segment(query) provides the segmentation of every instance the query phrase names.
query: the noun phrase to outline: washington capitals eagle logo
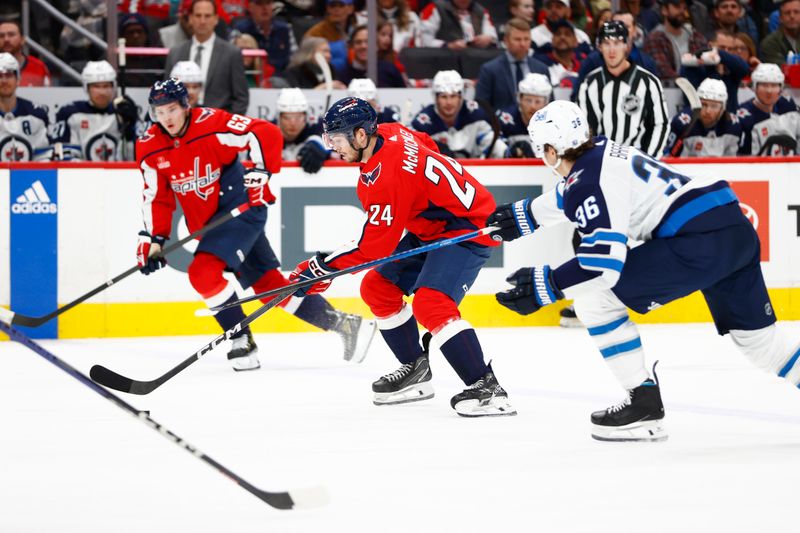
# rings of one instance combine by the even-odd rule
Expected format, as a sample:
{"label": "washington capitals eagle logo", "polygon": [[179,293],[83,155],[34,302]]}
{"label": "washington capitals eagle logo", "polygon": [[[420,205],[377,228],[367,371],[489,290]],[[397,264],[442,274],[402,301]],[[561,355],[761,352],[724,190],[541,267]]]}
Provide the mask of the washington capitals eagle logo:
{"label": "washington capitals eagle logo", "polygon": [[360,180],[365,186],[369,186],[376,182],[380,176],[381,170],[381,163],[379,163],[372,171],[368,172],[362,172],[360,176]]}

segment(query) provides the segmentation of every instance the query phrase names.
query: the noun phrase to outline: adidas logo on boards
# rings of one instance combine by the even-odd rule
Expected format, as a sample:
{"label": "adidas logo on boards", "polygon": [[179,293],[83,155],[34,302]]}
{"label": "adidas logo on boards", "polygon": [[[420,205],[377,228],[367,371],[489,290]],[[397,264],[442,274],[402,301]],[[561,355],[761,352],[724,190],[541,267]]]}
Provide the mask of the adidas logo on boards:
{"label": "adidas logo on boards", "polygon": [[24,194],[17,197],[16,201],[12,204],[11,209],[12,213],[17,214],[53,214],[57,213],[57,205],[53,203],[43,186],[40,180],[36,180],[30,187],[25,190]]}

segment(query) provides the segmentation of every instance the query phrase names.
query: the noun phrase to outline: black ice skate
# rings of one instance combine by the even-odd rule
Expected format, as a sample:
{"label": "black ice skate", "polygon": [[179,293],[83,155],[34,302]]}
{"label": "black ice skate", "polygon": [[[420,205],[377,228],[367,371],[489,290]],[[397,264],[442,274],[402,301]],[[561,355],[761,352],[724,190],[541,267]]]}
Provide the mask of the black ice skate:
{"label": "black ice skate", "polygon": [[260,368],[260,363],[257,357],[258,348],[253,339],[252,333],[248,330],[246,334],[240,336],[232,339],[232,348],[226,356],[230,360],[235,371],[242,371],[255,370]]}
{"label": "black ice skate", "polygon": [[377,324],[375,320],[368,320],[358,315],[344,313],[340,311],[336,311],[336,323],[332,329],[341,335],[344,346],[344,352],[343,357],[345,361],[351,361],[354,363],[359,363],[363,361],[366,356],[377,329]]}
{"label": "black ice skate", "polygon": [[592,437],[597,440],[606,441],[646,441],[655,442],[667,440],[668,436],[663,426],[664,409],[660,394],[660,389],[654,366],[653,370],[654,380],[648,379],[636,388],[627,391],[628,397],[618,404],[601,411],[594,412],[591,416],[592,428]]}
{"label": "black ice skate", "polygon": [[560,317],[559,326],[567,328],[576,328],[583,327],[583,325],[577,317],[573,304],[569,306],[564,308],[560,312]]}
{"label": "black ice skate", "polygon": [[508,401],[507,392],[499,385],[489,363],[489,370],[483,377],[460,393],[456,394],[451,400],[451,405],[458,414],[465,417],[498,416],[508,416],[518,414]]}
{"label": "black ice skate", "polygon": [[392,405],[424,400],[434,397],[434,391],[431,383],[432,375],[429,365],[428,356],[431,335],[427,332],[423,337],[423,354],[413,363],[408,363],[391,373],[383,376],[372,384],[374,395],[373,404],[378,405]]}

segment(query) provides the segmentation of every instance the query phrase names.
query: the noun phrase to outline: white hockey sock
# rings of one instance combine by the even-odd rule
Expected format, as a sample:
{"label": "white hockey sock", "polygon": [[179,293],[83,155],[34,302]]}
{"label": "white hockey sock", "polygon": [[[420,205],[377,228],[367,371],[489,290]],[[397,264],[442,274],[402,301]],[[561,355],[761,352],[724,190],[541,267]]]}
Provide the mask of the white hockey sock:
{"label": "white hockey sock", "polygon": [[629,318],[626,308],[611,291],[601,291],[581,296],[575,299],[575,310],[578,317],[583,323],[615,377],[625,389],[635,388],[650,377],[645,365],[645,360],[638,329]]}
{"label": "white hockey sock", "polygon": [[204,301],[209,308],[221,305],[227,302],[229,298],[235,294],[235,288],[233,283],[227,282],[225,286],[215,295],[204,298]]}
{"label": "white hockey sock", "polygon": [[773,324],[757,330],[731,330],[730,334],[733,341],[739,348],[756,366],[785,379],[795,386],[800,386],[800,344],[791,341]]}

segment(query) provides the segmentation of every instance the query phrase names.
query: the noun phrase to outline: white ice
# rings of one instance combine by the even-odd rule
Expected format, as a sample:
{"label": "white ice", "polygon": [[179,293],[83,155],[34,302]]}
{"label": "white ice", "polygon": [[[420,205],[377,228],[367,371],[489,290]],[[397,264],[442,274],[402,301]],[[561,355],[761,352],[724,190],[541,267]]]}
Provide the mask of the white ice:
{"label": "white ice", "polygon": [[[235,375],[221,347],[148,396],[120,396],[255,485],[270,491],[324,485],[332,496],[330,505],[314,511],[276,511],[20,344],[0,343],[0,404],[3,412],[0,440],[0,533],[112,532],[458,532],[491,530],[510,532],[752,532],[797,531],[798,479],[800,472],[800,391],[752,366],[710,324],[643,326],[641,330],[650,361],[658,359],[670,439],[665,443],[602,444],[589,438],[589,412],[617,402],[622,394],[584,331],[553,328],[480,329],[485,351],[520,415],[513,417],[464,420],[451,411],[448,399],[463,387],[440,353],[432,356],[436,398],[415,404],[378,407],[371,404],[371,381],[398,366],[379,337],[363,365],[354,366],[341,361],[338,337],[323,333],[258,335],[262,370]],[[137,379],[152,379],[184,359],[209,340],[203,336],[172,338],[42,341],[42,345],[85,373],[96,362]],[[783,329],[800,339],[800,323],[783,323]]]}

